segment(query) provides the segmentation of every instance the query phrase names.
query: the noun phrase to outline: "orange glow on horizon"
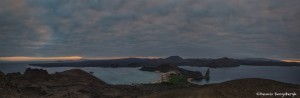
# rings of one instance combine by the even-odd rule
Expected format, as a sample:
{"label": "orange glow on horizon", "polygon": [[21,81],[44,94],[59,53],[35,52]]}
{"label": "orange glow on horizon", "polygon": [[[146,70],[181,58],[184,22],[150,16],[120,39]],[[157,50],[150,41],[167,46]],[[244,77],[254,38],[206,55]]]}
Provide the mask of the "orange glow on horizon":
{"label": "orange glow on horizon", "polygon": [[131,58],[144,58],[153,59],[162,58],[158,56],[127,56],[129,57],[123,56],[119,56],[121,57],[85,57],[85,59],[99,60],[104,60],[117,59]]}
{"label": "orange glow on horizon", "polygon": [[132,58],[142,58],[155,59],[160,58],[162,57],[154,56],[134,56],[124,57],[126,56],[122,57],[85,57],[75,56],[59,57],[34,57],[18,56],[13,56],[11,57],[0,57],[0,61],[48,61],[63,60],[79,60],[83,59],[96,60],[102,60],[117,59]]}
{"label": "orange glow on horizon", "polygon": [[300,63],[300,60],[282,60],[280,61],[289,62],[295,62]]}
{"label": "orange glow on horizon", "polygon": [[83,58],[79,56],[75,56],[61,57],[30,57],[20,56],[16,56],[14,57],[0,57],[0,61],[44,61],[59,60],[79,60]]}

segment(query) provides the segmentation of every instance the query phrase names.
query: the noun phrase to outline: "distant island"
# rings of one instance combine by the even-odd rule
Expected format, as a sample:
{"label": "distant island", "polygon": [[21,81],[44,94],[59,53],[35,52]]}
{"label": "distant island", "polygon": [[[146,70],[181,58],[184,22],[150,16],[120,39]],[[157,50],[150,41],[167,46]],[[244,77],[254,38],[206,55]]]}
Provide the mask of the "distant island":
{"label": "distant island", "polygon": [[208,67],[212,68],[227,67],[237,67],[241,65],[258,66],[300,66],[300,63],[294,62],[286,62],[278,60],[277,60],[258,58],[257,58],[235,59],[226,57],[215,59],[206,58],[200,59],[184,59],[179,56],[169,56],[171,57],[154,59],[140,58],[125,58],[121,59],[103,60],[93,60],[77,61],[67,62],[59,61],[61,62],[44,63],[30,64],[31,66],[48,67],[113,67],[111,68],[120,67],[154,67],[159,66],[159,65],[168,63],[171,64],[178,66],[191,66]]}
{"label": "distant island", "polygon": [[[209,80],[209,70],[207,70],[204,76],[203,76],[201,72],[196,71],[192,71],[181,68],[178,67],[178,66],[168,63],[164,64],[162,64],[158,66],[154,67],[143,67],[139,70],[144,71],[156,72],[154,71],[160,72],[166,75],[166,74],[170,73],[171,76],[171,74],[176,75],[182,77],[183,77],[183,79],[201,80],[204,79]],[[167,76],[169,76],[168,74]]]}
{"label": "distant island", "polygon": [[[143,84],[121,85],[112,85],[108,84],[101,80],[91,74],[79,69],[74,69],[68,70],[61,72],[50,74],[45,70],[39,69],[33,69],[27,68],[24,74],[18,73],[11,73],[5,74],[0,71],[0,97],[3,98],[48,98],[115,98],[203,98],[251,98],[260,97],[262,93],[276,92],[279,93],[289,93],[288,97],[298,97],[300,92],[300,85],[284,83],[266,79],[253,78],[233,80],[221,83],[204,85],[198,85],[192,84],[188,82],[178,82],[178,77],[175,81],[170,78],[170,82],[166,82],[150,84]],[[166,66],[165,64],[160,67]],[[159,69],[158,70],[162,70],[165,68]],[[173,69],[177,71],[177,68]],[[268,97],[274,97],[274,95]],[[276,97],[282,97],[281,95]]]}

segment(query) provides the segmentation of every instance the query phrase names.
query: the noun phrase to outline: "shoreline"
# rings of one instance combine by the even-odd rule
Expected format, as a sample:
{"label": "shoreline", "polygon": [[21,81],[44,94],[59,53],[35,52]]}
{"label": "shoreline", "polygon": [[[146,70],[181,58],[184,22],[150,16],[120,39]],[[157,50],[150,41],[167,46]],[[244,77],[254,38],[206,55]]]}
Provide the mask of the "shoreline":
{"label": "shoreline", "polygon": [[[293,81],[286,81],[282,80],[278,79],[280,80],[273,79],[274,80],[286,83],[297,84],[299,85],[300,84],[299,82],[295,82],[295,80]],[[51,66],[49,69],[48,67],[35,67],[37,66],[30,67],[32,66],[28,67],[26,64],[27,67],[24,68],[34,68],[42,69],[46,70],[54,68],[53,66],[52,68]],[[224,80],[226,81],[214,82],[214,80],[210,82],[219,83],[224,82],[236,79],[250,78],[248,77],[242,77],[244,78],[240,78],[228,79],[230,80],[226,79]],[[69,67],[73,69],[79,68],[81,69],[86,67]],[[248,66],[249,65],[241,65],[240,67],[248,67]],[[260,68],[260,66],[249,66],[249,67],[255,67]],[[148,83],[155,83],[159,80],[150,82]],[[287,67],[282,67],[285,68],[289,68],[293,66],[285,66]],[[130,67],[120,67],[123,68],[132,68]],[[195,67],[195,68],[199,66],[192,66],[190,67]],[[300,68],[296,66],[294,67],[292,68]],[[271,79],[273,78],[264,78],[266,79]],[[205,67],[198,67],[201,68],[207,68]],[[3,72],[6,73],[12,73],[10,72]],[[207,84],[213,84],[211,83],[204,83]],[[138,68],[134,68],[137,69],[142,68],[140,67]],[[24,73],[24,71],[19,72],[22,73]],[[57,72],[51,72],[53,74]],[[257,77],[259,78],[263,78],[265,77]],[[267,66],[270,67],[275,67],[273,66]],[[223,69],[221,68],[216,68],[219,69]],[[201,85],[205,85],[203,84],[198,84]],[[60,67],[56,67],[55,68],[59,68]],[[235,68],[239,68],[239,67],[235,67]],[[156,72],[154,73],[158,73],[160,72]],[[214,68],[211,69],[214,70]],[[129,83],[124,83],[127,84]],[[122,85],[124,84],[119,84]],[[102,68],[101,66],[100,68]],[[278,68],[280,68],[279,66]]]}
{"label": "shoreline", "polygon": [[[269,91],[274,92],[284,92],[280,90],[283,90],[290,93],[293,92],[300,93],[300,85],[279,82],[277,81],[265,79],[253,78],[242,79],[232,80],[220,83],[200,85],[190,84],[192,83],[177,85],[163,83],[149,84],[127,85],[114,85],[108,84],[104,82],[96,77],[82,70],[78,69],[73,69],[53,74],[48,74],[47,71],[39,69],[27,69],[24,74],[13,73],[7,74],[0,74],[0,89],[0,97],[17,97],[24,96],[37,98],[64,97],[85,97],[100,98],[98,97],[123,98],[131,97],[152,98],[165,98],[169,96],[178,95],[171,98],[179,98],[193,96],[200,96],[204,95],[209,97],[213,97],[218,96],[216,98],[220,97],[225,96],[229,97],[233,95],[239,95],[238,97],[248,96],[257,97],[256,92],[265,92]],[[240,91],[238,93],[234,91]]]}

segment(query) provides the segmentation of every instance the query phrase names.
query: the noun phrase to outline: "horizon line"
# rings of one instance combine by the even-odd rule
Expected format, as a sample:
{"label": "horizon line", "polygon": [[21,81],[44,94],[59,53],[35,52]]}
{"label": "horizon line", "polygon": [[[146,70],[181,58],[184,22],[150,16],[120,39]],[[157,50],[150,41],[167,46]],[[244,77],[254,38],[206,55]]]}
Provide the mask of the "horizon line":
{"label": "horizon line", "polygon": [[[50,57],[36,56],[8,56],[6,57],[0,57],[0,61],[49,61],[66,60],[102,60],[119,59],[132,58],[136,58],[155,59],[162,58],[162,56],[118,56],[102,57],[90,57],[74,56],[54,56]],[[289,62],[296,62],[300,63],[300,59],[279,59],[280,61]]]}
{"label": "horizon line", "polygon": [[90,57],[74,56],[58,56],[48,57],[32,56],[8,56],[6,57],[0,57],[0,61],[48,61],[65,60],[82,60],[86,59],[91,60],[101,60],[116,59],[133,58],[147,58],[151,59],[160,58],[162,57],[156,56],[124,56],[116,57],[118,56],[112,57]]}

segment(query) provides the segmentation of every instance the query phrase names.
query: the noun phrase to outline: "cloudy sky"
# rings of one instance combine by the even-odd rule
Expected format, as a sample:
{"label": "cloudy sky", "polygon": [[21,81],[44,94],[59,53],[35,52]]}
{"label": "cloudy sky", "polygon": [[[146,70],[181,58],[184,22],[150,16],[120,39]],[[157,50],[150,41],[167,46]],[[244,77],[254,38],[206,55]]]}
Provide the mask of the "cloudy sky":
{"label": "cloudy sky", "polygon": [[202,57],[206,58],[225,57],[242,58],[255,57],[259,57],[281,59],[300,59],[300,5],[300,0],[0,0],[0,57],[17,56],[40,57],[78,56],[85,57],[96,57],[159,56],[164,57],[172,55],[179,55],[185,57]]}

